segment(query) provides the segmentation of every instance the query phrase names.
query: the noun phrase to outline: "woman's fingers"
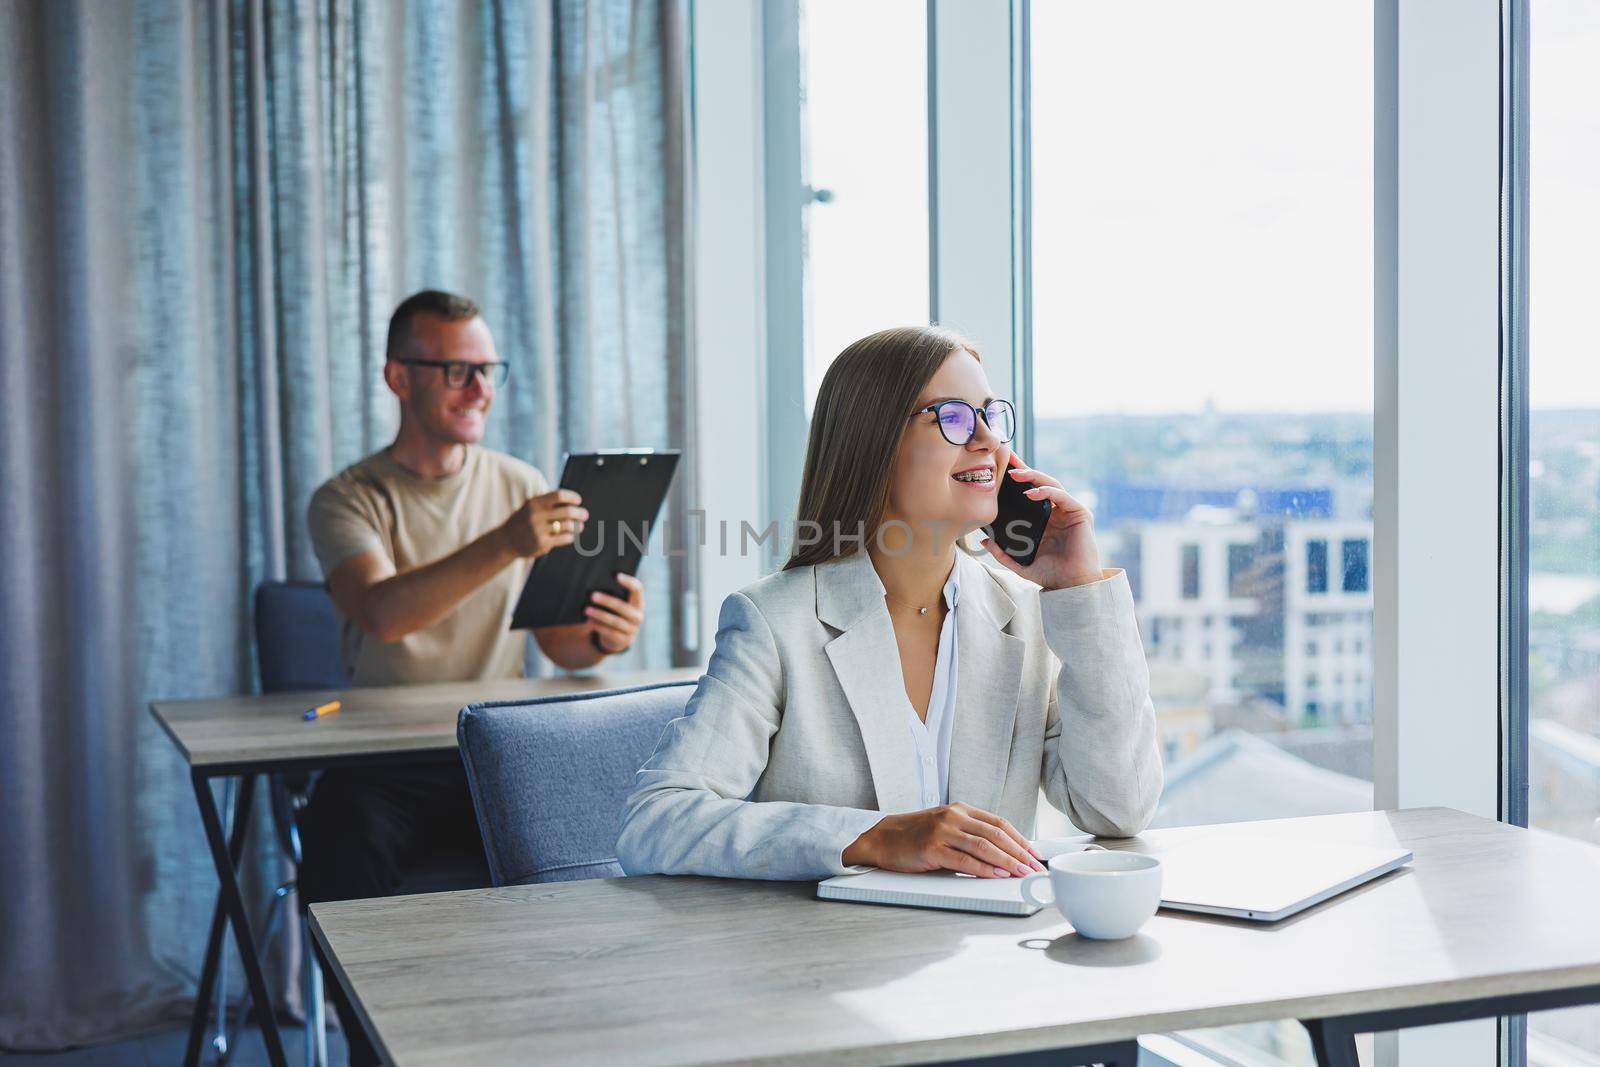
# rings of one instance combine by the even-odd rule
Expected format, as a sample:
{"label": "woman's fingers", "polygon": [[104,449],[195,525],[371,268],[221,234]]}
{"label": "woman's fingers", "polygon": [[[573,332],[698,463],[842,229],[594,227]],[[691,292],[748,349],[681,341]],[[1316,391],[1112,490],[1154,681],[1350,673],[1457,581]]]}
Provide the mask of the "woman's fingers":
{"label": "woman's fingers", "polygon": [[1023,868],[1023,874],[1038,868],[1025,842],[1020,842],[999,826],[989,822],[973,819],[969,833],[987,840],[1004,853],[1008,861],[1008,866]]}
{"label": "woman's fingers", "polygon": [[989,866],[1005,871],[1007,875],[1013,873],[1016,861],[1010,858],[991,841],[976,832],[964,830],[952,833],[944,843],[949,847],[971,856]]}
{"label": "woman's fingers", "polygon": [[1028,851],[1026,842],[1006,831],[1007,823],[997,817],[965,804],[958,803],[943,809],[940,830],[935,839],[938,843],[951,844],[959,850],[968,852],[1009,874],[1025,875],[1035,869],[1034,859]]}
{"label": "woman's fingers", "polygon": [[870,833],[893,829],[881,842],[885,849],[872,857],[877,864],[893,870],[947,869],[985,878],[1022,877],[1041,869],[1025,839],[1007,820],[959,802],[883,819]]}
{"label": "woman's fingers", "polygon": [[1064,490],[1046,486],[1036,486],[1026,491],[1026,495],[1035,500],[1046,499],[1052,503],[1052,510],[1050,516],[1050,526],[1072,526],[1092,521],[1092,513],[1079,501]]}
{"label": "woman's fingers", "polygon": [[[983,861],[1005,876],[1021,877],[1032,871],[1032,867],[1020,859],[1004,850],[986,835],[979,832],[972,832],[964,835],[955,842],[955,847]],[[996,877],[1002,876],[999,872]]]}
{"label": "woman's fingers", "polygon": [[1009,873],[979,859],[971,854],[951,845],[945,848],[934,857],[941,868],[984,878],[1010,877]]}
{"label": "woman's fingers", "polygon": [[987,823],[1001,831],[1022,850],[1025,858],[1038,858],[1027,838],[1003,817],[980,809],[972,808],[969,813],[975,818]]}
{"label": "woman's fingers", "polygon": [[994,826],[1004,831],[1025,848],[1030,847],[1027,839],[1016,830],[1009,821],[996,814],[962,802],[957,802],[951,806],[960,813],[969,817]]}
{"label": "woman's fingers", "polygon": [[1045,485],[1037,485],[1025,491],[1025,495],[1035,500],[1048,500],[1058,508],[1067,511],[1084,510],[1083,505],[1063,489],[1057,487]]}
{"label": "woman's fingers", "polygon": [[1015,480],[1032,483],[1033,485],[1063,488],[1062,484],[1056,479],[1043,472],[1025,466],[1011,467],[1008,472]]}
{"label": "woman's fingers", "polygon": [[1058,480],[1042,472],[1027,468],[1012,468],[1010,473],[1019,482],[1031,483],[1031,488],[1025,490],[1025,495],[1034,500],[1048,500],[1057,508],[1067,513],[1088,511],[1083,504],[1069,494]]}

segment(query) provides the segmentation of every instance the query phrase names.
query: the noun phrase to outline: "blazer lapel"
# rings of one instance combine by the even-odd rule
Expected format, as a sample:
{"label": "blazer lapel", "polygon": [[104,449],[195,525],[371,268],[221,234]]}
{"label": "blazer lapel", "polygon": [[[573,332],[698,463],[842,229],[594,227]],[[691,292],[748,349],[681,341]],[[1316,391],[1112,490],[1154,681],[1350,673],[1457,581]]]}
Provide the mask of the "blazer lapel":
{"label": "blazer lapel", "polygon": [[1003,629],[1015,613],[1015,605],[986,567],[958,550],[961,590],[957,608],[957,685],[948,782],[950,798],[994,813],[1006,775],[1015,721],[1026,642]]}
{"label": "blazer lapel", "polygon": [[893,628],[883,597],[883,587],[865,551],[814,568],[818,619],[842,632],[824,647],[856,720],[865,749],[879,809],[887,814],[920,808],[915,772],[909,751],[911,743],[906,717],[909,713]]}

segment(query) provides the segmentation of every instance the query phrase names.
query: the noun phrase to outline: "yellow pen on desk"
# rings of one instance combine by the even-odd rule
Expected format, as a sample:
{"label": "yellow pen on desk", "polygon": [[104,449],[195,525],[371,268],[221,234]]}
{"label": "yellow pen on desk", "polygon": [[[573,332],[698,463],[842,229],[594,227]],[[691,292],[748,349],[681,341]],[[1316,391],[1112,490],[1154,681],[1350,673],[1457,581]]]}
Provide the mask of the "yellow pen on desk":
{"label": "yellow pen on desk", "polygon": [[315,721],[326,715],[337,712],[341,706],[341,701],[336,699],[303,712],[302,718],[307,721]]}

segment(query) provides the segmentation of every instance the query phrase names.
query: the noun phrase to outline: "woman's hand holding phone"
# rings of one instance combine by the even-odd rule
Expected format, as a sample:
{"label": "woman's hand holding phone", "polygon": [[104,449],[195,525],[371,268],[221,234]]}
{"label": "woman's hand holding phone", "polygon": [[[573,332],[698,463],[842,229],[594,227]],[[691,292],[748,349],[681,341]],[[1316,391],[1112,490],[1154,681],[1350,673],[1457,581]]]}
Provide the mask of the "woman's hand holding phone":
{"label": "woman's hand holding phone", "polygon": [[1103,576],[1098,549],[1093,530],[1093,516],[1087,508],[1065,491],[1060,482],[1048,475],[1020,464],[1008,468],[1004,477],[1032,485],[1025,495],[1036,500],[1050,500],[1052,507],[1047,525],[1032,564],[1022,567],[1001,549],[991,537],[983,542],[991,554],[1006,568],[1048,590],[1064,588],[1101,580]]}
{"label": "woman's hand holding phone", "polygon": [[1020,877],[1044,868],[1025,837],[1004,818],[966,804],[958,803],[906,813],[886,816],[843,851],[843,863],[848,866],[871,866],[893,871],[920,873],[939,870],[950,870],[987,878]]}

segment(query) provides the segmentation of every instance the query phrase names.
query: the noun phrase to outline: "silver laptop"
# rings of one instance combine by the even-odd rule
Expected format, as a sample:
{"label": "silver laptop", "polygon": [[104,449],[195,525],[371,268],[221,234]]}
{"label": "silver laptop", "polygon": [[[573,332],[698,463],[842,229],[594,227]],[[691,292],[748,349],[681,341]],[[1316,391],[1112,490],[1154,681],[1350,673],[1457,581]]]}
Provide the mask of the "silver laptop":
{"label": "silver laptop", "polygon": [[1275,922],[1379,877],[1412,861],[1412,852],[1394,847],[1346,845],[1242,833],[1221,835],[1188,843],[1159,854],[1163,868],[1162,907],[1267,922]]}

